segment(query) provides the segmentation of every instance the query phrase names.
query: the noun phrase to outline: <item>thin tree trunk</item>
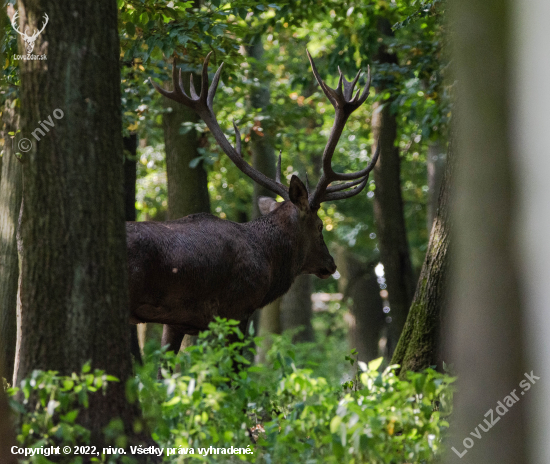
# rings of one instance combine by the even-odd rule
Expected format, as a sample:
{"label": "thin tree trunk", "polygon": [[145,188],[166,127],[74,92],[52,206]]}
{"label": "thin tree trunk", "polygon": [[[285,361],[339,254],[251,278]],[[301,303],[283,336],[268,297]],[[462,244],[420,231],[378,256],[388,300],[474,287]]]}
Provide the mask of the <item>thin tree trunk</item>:
{"label": "thin tree trunk", "polygon": [[312,323],[312,303],[311,299],[312,289],[311,275],[304,274],[297,277],[290,289],[281,299],[280,314],[280,323],[282,331],[290,330],[300,328],[293,338],[293,342],[310,342],[314,341],[314,333]]}
{"label": "thin tree trunk", "polygon": [[[208,190],[207,175],[202,161],[194,168],[190,167],[191,161],[200,156],[199,150],[201,142],[194,128],[182,134],[182,123],[196,123],[200,120],[194,111],[169,99],[164,98],[164,105],[171,110],[163,115],[164,138],[165,142],[168,197],[168,219],[177,219],[191,214],[203,212],[210,212],[210,202]],[[186,334],[182,343],[182,348],[193,345],[197,337]],[[190,73],[181,73],[185,88],[189,88]],[[200,85],[200,76],[194,75],[194,82],[198,89]]]}
{"label": "thin tree trunk", "polygon": [[21,162],[16,158],[14,148],[19,140],[12,140],[7,132],[16,131],[19,127],[19,118],[15,108],[11,108],[13,100],[8,100],[3,111],[3,123],[4,153],[2,159],[3,170],[0,179],[0,361],[3,365],[4,376],[11,381],[14,369],[17,327],[17,299],[19,272],[19,263],[16,239],[23,187],[22,182]]}
{"label": "thin tree trunk", "polygon": [[24,208],[22,222],[23,259],[21,293],[22,309],[22,332],[19,379],[29,376],[34,369],[55,370],[64,375],[80,371],[84,362],[91,360],[92,366],[117,377],[121,382],[110,384],[105,394],[91,395],[89,408],[80,412],[79,422],[91,431],[91,442],[100,447],[105,443],[103,428],[115,417],[122,418],[129,441],[137,443],[133,423],[139,418],[135,407],[126,402],[125,383],[132,374],[128,325],[127,269],[123,200],[123,169],[118,26],[116,2],[38,0],[19,2],[20,17],[33,19],[25,24],[32,30],[40,24],[45,11],[49,16],[49,25],[38,38],[35,48],[47,54],[48,61],[27,61],[21,63],[21,99],[23,135],[33,140],[31,132],[40,127],[38,122],[51,116],[53,123],[24,156]]}
{"label": "thin tree trunk", "polygon": [[[126,221],[136,221],[136,216],[135,202],[136,196],[137,164],[137,156],[138,138],[136,133],[133,133],[128,136],[123,138],[124,162],[124,208]],[[129,325],[131,352],[134,358],[137,362],[141,363],[141,352],[138,337],[137,325]]]}
{"label": "thin tree trunk", "polygon": [[[274,147],[271,142],[269,131],[264,129],[262,133],[263,137],[252,132],[251,137],[252,165],[267,176],[271,178],[275,178],[276,159]],[[255,311],[251,319],[258,332],[264,336],[270,333],[281,334],[280,311],[280,301],[278,300],[271,303],[262,309]],[[264,109],[269,105],[270,95],[269,88],[264,85],[254,90],[250,97],[250,104],[255,109]],[[259,67],[256,63],[259,63],[262,59],[264,50],[261,37],[256,37],[247,49],[248,56],[254,59],[251,68],[252,77],[256,73]],[[253,194],[251,220],[257,219],[261,215],[258,204],[258,200],[260,196],[276,197],[271,191],[254,182],[253,187]]]}
{"label": "thin tree trunk", "polygon": [[435,365],[442,369],[442,359],[440,342],[441,316],[446,305],[447,285],[447,277],[449,266],[449,237],[451,225],[449,214],[455,159],[451,140],[447,157],[447,162],[442,186],[440,190],[438,208],[431,232],[428,248],[407,320],[392,359],[392,364],[400,364],[403,377],[407,371],[419,371]]}
{"label": "thin tree trunk", "polygon": [[375,263],[365,264],[342,246],[336,246],[335,257],[341,277],[338,282],[339,289],[343,294],[345,299],[349,301],[350,312],[348,318],[349,329],[348,336],[350,349],[356,349],[358,353],[358,360],[367,362],[379,356],[379,343],[385,323],[385,315],[383,311],[383,301],[380,295],[380,289],[374,269]]}
{"label": "thin tree trunk", "polygon": [[[456,415],[449,443],[460,453],[467,451],[465,459],[450,451],[447,462],[465,462],[489,464],[522,464],[527,462],[527,434],[523,415],[531,392],[526,392],[519,383],[523,381],[532,384],[523,376],[534,368],[523,363],[523,319],[525,309],[520,295],[517,244],[514,238],[517,222],[516,168],[512,163],[511,97],[516,92],[511,83],[511,70],[510,27],[515,19],[510,8],[511,2],[466,0],[454,0],[450,3],[453,34],[455,79],[457,83],[457,165],[453,196],[452,284],[450,290],[450,359],[454,364],[459,381],[454,408]],[[463,444],[482,420],[485,413],[495,408],[511,392],[516,392],[520,401],[510,406],[504,417],[499,417],[495,411],[495,420],[500,419],[497,425],[469,450]]]}
{"label": "thin tree trunk", "polygon": [[391,310],[389,314],[391,318],[388,334],[389,353],[391,354],[395,348],[405,322],[414,290],[414,278],[410,259],[405,227],[400,178],[400,162],[398,149],[395,145],[396,135],[396,117],[391,113],[390,104],[386,103],[383,109],[379,111],[379,104],[375,103],[372,121],[373,134],[375,139],[380,141],[381,147],[380,157],[374,169],[374,176],[376,188],[375,193],[374,210],[380,254],[380,259],[383,265],[388,289],[388,296]]}
{"label": "thin tree trunk", "polygon": [[[166,107],[171,109],[163,115],[163,123],[166,157],[167,182],[168,194],[168,219],[177,219],[191,214],[203,212],[210,212],[210,203],[207,182],[207,176],[202,161],[194,168],[190,167],[190,162],[199,156],[200,141],[195,130],[191,129],[183,135],[181,132],[183,123],[197,123],[199,119],[195,112],[189,108],[165,98],[163,102]],[[182,73],[184,88],[188,88],[191,73]],[[193,76],[196,84],[198,76]]]}
{"label": "thin tree trunk", "polygon": [[[383,264],[389,295],[391,321],[389,325],[388,336],[389,355],[393,353],[406,320],[415,285],[406,233],[401,187],[399,150],[396,146],[397,128],[397,118],[391,109],[392,98],[382,104],[378,102],[373,105],[372,128],[375,144],[380,143],[380,157],[374,169],[374,178],[376,187],[374,201],[374,212],[381,260]],[[397,64],[397,58],[394,54],[388,53],[385,45],[381,45],[376,58],[380,62],[386,64]],[[378,31],[387,38],[393,36],[389,21],[383,17],[378,19]],[[385,87],[383,83],[375,90],[379,93],[384,91]]]}
{"label": "thin tree trunk", "polygon": [[444,151],[444,146],[441,139],[439,137],[438,139],[429,143],[427,157],[428,190],[427,211],[427,229],[429,234],[432,229],[435,217],[437,213],[439,200],[439,195],[444,175],[446,163],[446,157]]}

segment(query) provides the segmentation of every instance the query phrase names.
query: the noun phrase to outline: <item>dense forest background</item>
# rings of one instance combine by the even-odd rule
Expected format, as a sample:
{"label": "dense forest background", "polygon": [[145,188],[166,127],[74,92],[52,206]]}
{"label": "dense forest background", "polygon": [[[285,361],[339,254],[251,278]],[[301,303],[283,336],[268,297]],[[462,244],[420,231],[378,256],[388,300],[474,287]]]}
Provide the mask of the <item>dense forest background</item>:
{"label": "dense forest background", "polygon": [[[258,443],[257,462],[281,462],[282,456],[332,462],[437,462],[446,438],[449,463],[467,449],[464,462],[528,462],[526,425],[548,387],[537,383],[526,404],[520,403],[472,450],[465,439],[487,412],[519,384],[525,371],[544,372],[544,294],[544,265],[534,278],[530,263],[543,259],[527,245],[518,258],[519,240],[538,228],[516,212],[545,193],[538,179],[534,191],[522,190],[538,173],[529,154],[546,148],[529,129],[538,119],[524,107],[539,98],[525,91],[526,73],[512,71],[513,64],[538,62],[524,51],[545,41],[524,25],[540,23],[521,11],[520,2],[384,1],[299,0],[269,3],[257,0],[127,1],[96,3],[43,1],[8,3],[1,16],[2,50],[0,197],[0,357],[2,377],[21,391],[7,390],[20,404],[16,438],[27,447],[41,439],[103,444],[192,446],[207,438],[211,443]],[[332,163],[340,173],[360,170],[379,148],[380,157],[364,191],[353,198],[321,204],[325,240],[339,270],[327,280],[302,274],[287,294],[256,313],[248,330],[256,351],[241,357],[244,345],[225,347],[205,337],[185,337],[179,357],[165,359],[164,383],[154,383],[162,329],[160,325],[126,326],[126,259],[123,221],[166,221],[205,211],[239,224],[259,218],[258,198],[270,193],[245,176],[220,149],[204,123],[190,110],[160,96],[149,80],[169,89],[176,58],[185,86],[199,82],[203,59],[212,51],[210,71],[225,63],[214,105],[216,116],[231,143],[242,136],[242,158],[273,179],[279,152],[284,184],[294,175],[315,185],[321,174],[321,157],[335,114],[313,75],[306,51],[310,52],[323,79],[335,88],[339,72],[350,79],[363,69],[358,83],[364,86],[368,67],[372,76],[370,97],[348,120]],[[45,61],[17,60],[25,45],[11,22],[39,31],[47,20],[47,25],[35,39],[34,53],[48,55]],[[50,410],[58,391],[67,391],[66,401],[80,402],[78,421],[62,399],[62,427]],[[98,390],[110,382],[103,396],[71,394],[82,382]],[[533,431],[534,456],[542,463],[548,451]],[[458,374],[457,400],[451,417],[448,386]],[[28,413],[33,398],[50,396],[43,412]],[[224,367],[226,362],[250,365],[240,377]],[[235,330],[220,323],[211,329],[222,338]],[[46,423],[39,436],[25,423]],[[219,404],[227,405],[225,415],[208,412]],[[426,406],[415,410],[408,399],[414,396]],[[369,407],[341,409],[347,400]],[[6,423],[5,444],[15,442]],[[242,416],[257,425],[239,428]],[[75,427],[75,421],[89,430],[89,437]],[[526,311],[537,297],[538,310]],[[184,403],[185,391],[196,403]]]}

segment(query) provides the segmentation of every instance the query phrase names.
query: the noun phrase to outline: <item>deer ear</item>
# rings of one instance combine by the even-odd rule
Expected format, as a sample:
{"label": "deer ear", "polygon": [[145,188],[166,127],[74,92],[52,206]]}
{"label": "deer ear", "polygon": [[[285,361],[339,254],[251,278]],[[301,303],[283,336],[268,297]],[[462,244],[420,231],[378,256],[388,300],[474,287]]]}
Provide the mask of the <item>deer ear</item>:
{"label": "deer ear", "polygon": [[308,192],[306,188],[302,182],[297,176],[293,175],[290,182],[289,195],[290,201],[298,207],[300,211],[305,212],[309,210]]}
{"label": "deer ear", "polygon": [[270,197],[266,197],[262,196],[263,197],[259,197],[258,202],[259,209],[262,215],[266,215],[273,211],[279,207],[281,203],[278,203],[277,201]]}

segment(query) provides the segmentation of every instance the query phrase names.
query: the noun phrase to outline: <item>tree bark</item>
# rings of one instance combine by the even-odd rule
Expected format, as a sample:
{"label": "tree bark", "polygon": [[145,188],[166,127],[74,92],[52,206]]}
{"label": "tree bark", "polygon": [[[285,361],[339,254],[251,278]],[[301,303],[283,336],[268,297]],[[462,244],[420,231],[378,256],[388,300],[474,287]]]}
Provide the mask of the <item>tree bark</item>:
{"label": "tree bark", "polygon": [[101,447],[105,442],[102,429],[115,417],[121,417],[131,443],[136,440],[133,426],[137,416],[136,408],[125,400],[125,382],[132,374],[128,325],[127,267],[123,201],[123,163],[117,6],[115,1],[97,2],[86,0],[77,3],[66,0],[19,1],[20,19],[31,29],[38,26],[45,11],[50,17],[48,26],[38,38],[35,48],[47,53],[48,61],[25,61],[21,63],[21,117],[24,136],[33,139],[32,132],[51,116],[53,123],[23,157],[25,190],[22,223],[23,258],[21,291],[22,313],[22,332],[19,379],[29,376],[34,369],[55,370],[64,375],[80,371],[84,362],[91,360],[93,368],[100,368],[121,380],[110,384],[105,394],[91,395],[89,408],[80,412],[79,422],[91,431],[93,444]]}
{"label": "tree bark", "polygon": [[[124,162],[124,212],[126,221],[136,221],[136,216],[135,202],[136,196],[137,164],[137,156],[138,138],[136,133],[133,133],[128,136],[123,138]],[[129,325],[131,352],[135,360],[141,364],[142,359],[138,336],[138,332],[137,325]]]}
{"label": "tree bark", "polygon": [[[452,284],[450,288],[450,358],[453,362],[459,379],[459,389],[454,402],[454,425],[449,442],[460,452],[464,451],[463,442],[481,421],[483,414],[493,408],[511,392],[516,391],[520,400],[509,409],[498,425],[461,459],[453,452],[449,453],[448,462],[466,462],[489,464],[520,464],[528,462],[527,434],[524,413],[527,404],[519,393],[525,393],[526,402],[532,401],[532,391],[525,392],[519,382],[529,382],[523,374],[535,368],[523,362],[523,328],[525,308],[519,286],[518,244],[513,237],[518,225],[516,184],[517,168],[512,162],[511,139],[515,133],[510,122],[513,116],[510,99],[518,90],[511,85],[512,60],[510,42],[513,35],[509,30],[516,19],[511,10],[511,2],[464,0],[453,0],[450,4],[453,46],[453,62],[457,87],[457,163],[453,203]],[[531,390],[545,386],[541,379]]]}
{"label": "tree bark", "polygon": [[[391,356],[396,346],[405,323],[415,286],[415,282],[409,252],[404,216],[401,188],[399,151],[395,144],[397,135],[397,119],[391,108],[392,98],[384,102],[382,109],[380,101],[373,105],[372,128],[375,144],[373,151],[380,142],[380,157],[374,169],[375,190],[374,211],[381,261],[383,265],[388,289],[391,321],[388,332],[388,351]],[[385,45],[381,45],[377,57],[379,62],[387,64],[397,64],[397,57],[393,54],[388,53]],[[388,37],[393,35],[389,21],[379,17],[378,28],[380,33]],[[386,85],[383,83],[375,90],[379,93],[385,90]]]}
{"label": "tree bark", "polygon": [[429,143],[427,157],[428,190],[427,211],[427,229],[429,234],[432,229],[435,217],[437,213],[439,200],[439,196],[444,175],[446,163],[446,157],[444,151],[444,146],[442,140],[438,138],[438,139]]}
{"label": "tree bark", "polygon": [[314,341],[314,333],[312,323],[312,303],[311,299],[312,289],[311,275],[304,274],[297,277],[288,293],[281,298],[280,315],[280,322],[281,330],[284,331],[301,328],[294,336],[292,340],[296,343],[301,342],[310,342]]}
{"label": "tree bark", "polygon": [[442,357],[440,343],[441,319],[442,313],[446,305],[447,285],[447,278],[449,266],[449,239],[451,224],[449,214],[455,159],[451,140],[449,148],[443,182],[440,190],[437,213],[431,231],[429,244],[407,320],[392,359],[392,364],[399,364],[401,375],[405,375],[406,371],[419,371],[434,365],[442,369]]}
{"label": "tree bark", "polygon": [[11,413],[3,387],[2,381],[3,373],[0,365],[0,456],[2,456],[2,464],[17,464],[18,461],[16,455],[12,454],[11,451],[12,446],[16,446],[17,444],[12,422]]}
{"label": "tree bark", "polygon": [[[203,212],[210,212],[210,202],[208,190],[207,174],[202,161],[194,168],[190,167],[191,161],[199,156],[200,141],[194,128],[184,134],[180,133],[183,123],[198,123],[199,117],[193,110],[164,97],[163,101],[165,106],[171,110],[163,114],[163,123],[166,157],[167,186],[168,194],[168,219],[177,219],[191,214]],[[193,345],[197,337],[186,334],[182,343],[182,348]],[[182,73],[184,88],[189,88],[189,84],[191,73]],[[196,88],[200,88],[200,79],[198,75],[193,75]]]}
{"label": "tree bark", "polygon": [[[275,178],[276,162],[275,151],[271,141],[269,131],[263,126],[263,137],[252,132],[251,139],[252,165],[261,172],[271,178]],[[264,336],[270,333],[281,334],[280,312],[281,302],[277,300],[260,310],[255,311],[251,319],[258,332]],[[246,49],[249,57],[253,59],[250,72],[252,77],[258,73],[258,64],[262,59],[264,50],[261,37],[256,37]],[[255,109],[265,109],[269,105],[270,97],[269,89],[265,84],[254,90],[250,97],[250,105]],[[274,193],[254,182],[253,187],[252,209],[251,218],[253,220],[261,216],[258,204],[258,200],[260,196],[276,197]]]}
{"label": "tree bark", "polygon": [[[192,160],[200,156],[200,141],[194,128],[184,134],[180,133],[183,122],[196,123],[200,120],[193,110],[166,98],[163,98],[164,106],[170,110],[163,115],[163,123],[166,157],[167,182],[168,194],[168,219],[177,219],[194,213],[205,212],[210,212],[210,204],[207,181],[207,176],[202,161],[193,169],[189,165]],[[188,88],[191,73],[182,73],[184,88]],[[195,74],[194,79],[196,85],[200,80]]]}
{"label": "tree bark", "polygon": [[391,114],[390,104],[386,103],[383,109],[377,113],[380,105],[376,102],[372,119],[373,133],[375,140],[379,140],[381,147],[380,157],[374,169],[375,188],[374,209],[380,255],[380,259],[383,265],[388,289],[388,298],[391,310],[389,314],[391,321],[388,332],[389,353],[391,354],[395,348],[405,322],[414,290],[414,279],[406,235],[400,179],[400,162],[398,148],[394,146],[396,137],[396,116]]}
{"label": "tree bark", "polygon": [[16,157],[14,149],[17,145],[18,137],[12,141],[7,132],[16,132],[19,128],[19,116],[15,109],[11,107],[13,100],[8,100],[3,111],[3,124],[4,152],[2,159],[3,170],[0,179],[0,361],[3,365],[4,376],[11,382],[14,369],[17,326],[17,299],[19,272],[19,261],[16,236],[23,189],[21,163]]}
{"label": "tree bark", "polygon": [[379,356],[379,343],[385,323],[385,315],[383,311],[383,301],[380,295],[380,289],[374,269],[376,263],[364,263],[342,246],[336,246],[335,257],[341,277],[338,282],[339,289],[343,294],[345,299],[349,301],[350,314],[348,320],[349,327],[348,336],[350,349],[356,349],[358,353],[358,360],[367,362]]}

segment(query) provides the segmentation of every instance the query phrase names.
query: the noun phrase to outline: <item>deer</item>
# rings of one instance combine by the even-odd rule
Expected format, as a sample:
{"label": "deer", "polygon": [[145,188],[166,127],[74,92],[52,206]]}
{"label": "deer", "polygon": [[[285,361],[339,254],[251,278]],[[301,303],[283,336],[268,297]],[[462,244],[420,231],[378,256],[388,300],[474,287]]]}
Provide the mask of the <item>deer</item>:
{"label": "deer", "polygon": [[260,197],[258,201],[262,216],[250,222],[237,223],[205,213],[193,214],[180,219],[158,222],[126,222],[131,323],[163,323],[162,345],[177,353],[185,334],[195,335],[206,329],[216,316],[239,321],[239,327],[244,334],[249,319],[254,311],[267,305],[287,292],[298,275],[311,273],[324,280],[336,272],[336,266],[323,237],[323,223],[318,214],[321,203],[348,198],[360,193],[367,184],[369,176],[379,157],[378,147],[367,166],[356,172],[342,173],[332,170],[332,159],[339,139],[350,114],[364,103],[368,96],[370,85],[370,67],[367,73],[367,84],[353,95],[361,70],[351,82],[347,80],[339,69],[339,83],[334,90],[321,79],[311,55],[307,52],[313,73],[322,90],[335,109],[334,123],[322,156],[322,172],[315,188],[311,192],[306,176],[306,186],[295,174],[291,177],[288,187],[281,182],[281,153],[278,158],[275,179],[269,178],[249,164],[243,157],[241,146],[241,133],[233,121],[236,140],[235,147],[230,143],[219,124],[213,109],[213,102],[224,63],[219,66],[209,87],[208,82],[208,65],[211,53],[204,59],[200,91],[197,95],[191,75],[189,96],[184,90],[175,57],[172,69],[173,90],[168,91],[149,80],[160,94],[192,109],[201,117],[221,149],[244,174],[283,199],[281,203],[270,197]]}
{"label": "deer", "polygon": [[44,14],[44,23],[40,31],[36,30],[32,36],[28,36],[26,32],[21,32],[16,25],[16,21],[18,17],[19,12],[17,11],[14,15],[11,22],[13,28],[17,32],[22,36],[24,41],[27,54],[32,54],[37,37],[43,32],[49,20],[48,14]]}

